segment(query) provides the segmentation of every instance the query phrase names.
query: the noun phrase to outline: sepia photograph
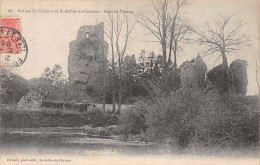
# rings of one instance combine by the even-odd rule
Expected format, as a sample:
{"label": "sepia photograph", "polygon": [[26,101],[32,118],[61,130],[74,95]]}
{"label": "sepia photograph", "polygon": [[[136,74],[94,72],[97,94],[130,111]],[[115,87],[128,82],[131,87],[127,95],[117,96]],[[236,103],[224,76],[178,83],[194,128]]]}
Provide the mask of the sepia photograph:
{"label": "sepia photograph", "polygon": [[20,0],[0,0],[0,161],[1,165],[160,165],[258,165],[260,161],[259,146],[259,126],[260,60],[260,0],[254,0],[125,0],[58,0],[48,1]]}

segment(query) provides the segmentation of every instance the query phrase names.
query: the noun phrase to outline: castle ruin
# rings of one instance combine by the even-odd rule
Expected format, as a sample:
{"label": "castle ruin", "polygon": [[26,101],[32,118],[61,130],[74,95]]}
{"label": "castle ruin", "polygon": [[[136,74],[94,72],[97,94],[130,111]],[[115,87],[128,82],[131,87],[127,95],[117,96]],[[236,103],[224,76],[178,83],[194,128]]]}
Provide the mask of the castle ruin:
{"label": "castle ruin", "polygon": [[[108,49],[108,45],[106,41],[104,41],[104,24],[103,22],[97,25],[87,26],[81,26],[78,31],[77,35],[76,40],[70,42],[70,51],[68,59],[68,66],[69,80],[70,84],[73,89],[73,93],[77,93],[77,95],[81,95],[83,100],[86,99],[86,100],[90,99],[85,94],[88,87],[92,87],[95,83],[99,74],[102,73],[103,66],[107,59]],[[88,100],[91,101],[93,100]]]}

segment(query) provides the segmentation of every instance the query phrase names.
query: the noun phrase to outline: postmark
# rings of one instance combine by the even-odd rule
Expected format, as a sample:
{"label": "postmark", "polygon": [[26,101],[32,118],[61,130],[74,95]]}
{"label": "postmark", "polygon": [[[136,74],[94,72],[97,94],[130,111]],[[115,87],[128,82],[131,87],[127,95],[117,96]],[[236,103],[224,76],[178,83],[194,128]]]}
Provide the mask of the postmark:
{"label": "postmark", "polygon": [[[4,27],[0,27],[0,55],[3,56],[4,56],[4,60],[7,64],[12,66],[14,67],[18,67],[22,65],[26,60],[28,52],[28,49],[27,44],[25,40],[21,34],[17,29],[11,27],[3,26]],[[9,25],[7,24],[0,24],[3,25]],[[11,25],[14,25],[12,24],[8,23]]]}

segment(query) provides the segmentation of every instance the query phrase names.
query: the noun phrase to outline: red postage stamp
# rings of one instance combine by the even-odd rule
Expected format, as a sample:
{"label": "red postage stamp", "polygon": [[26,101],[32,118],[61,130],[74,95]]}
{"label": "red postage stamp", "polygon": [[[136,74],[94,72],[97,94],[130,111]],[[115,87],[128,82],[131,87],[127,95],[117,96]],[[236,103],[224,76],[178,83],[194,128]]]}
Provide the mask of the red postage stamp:
{"label": "red postage stamp", "polygon": [[27,57],[28,50],[27,45],[25,40],[22,36],[21,33],[21,29],[20,18],[0,18],[0,54],[5,56],[5,61],[13,66],[18,67],[22,65],[25,61]]}

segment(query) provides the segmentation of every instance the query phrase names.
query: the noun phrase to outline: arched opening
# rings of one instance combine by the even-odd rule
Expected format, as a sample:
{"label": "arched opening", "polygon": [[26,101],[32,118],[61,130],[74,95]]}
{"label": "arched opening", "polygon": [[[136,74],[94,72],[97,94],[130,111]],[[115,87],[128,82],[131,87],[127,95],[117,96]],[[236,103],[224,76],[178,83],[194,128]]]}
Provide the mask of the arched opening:
{"label": "arched opening", "polygon": [[89,32],[86,32],[86,38],[89,38]]}

